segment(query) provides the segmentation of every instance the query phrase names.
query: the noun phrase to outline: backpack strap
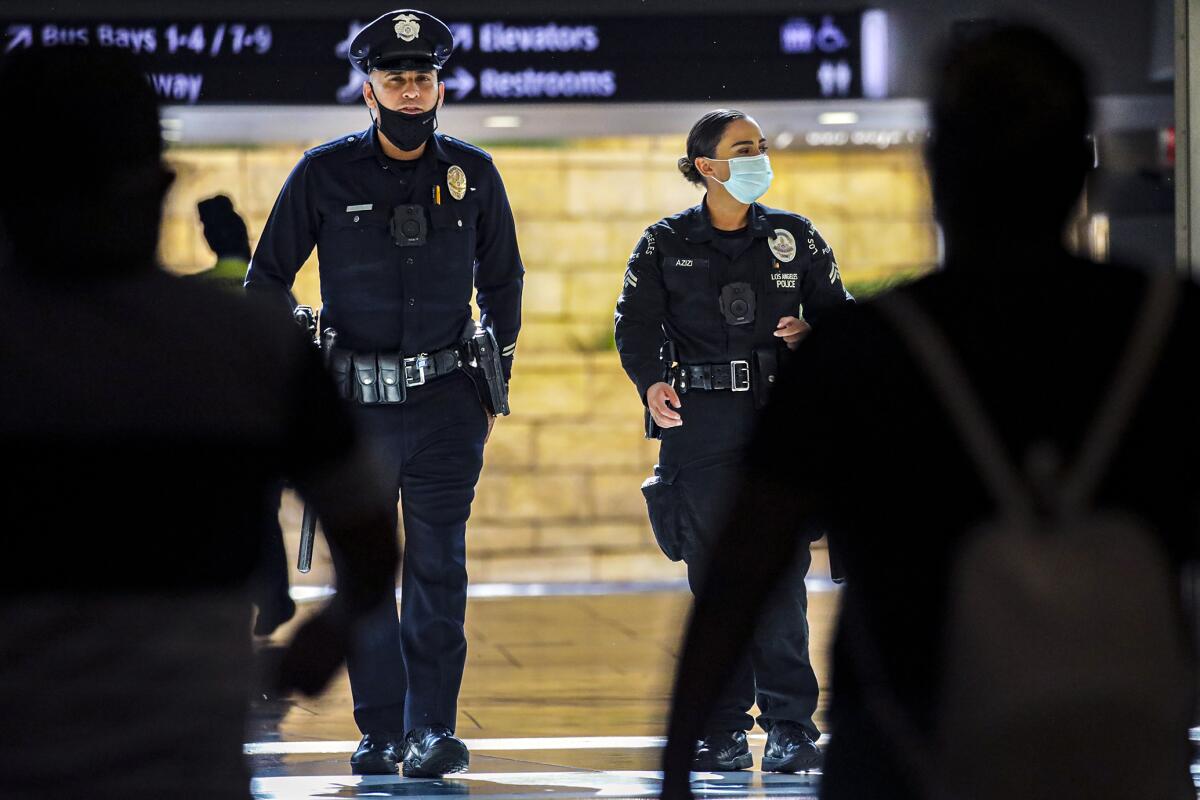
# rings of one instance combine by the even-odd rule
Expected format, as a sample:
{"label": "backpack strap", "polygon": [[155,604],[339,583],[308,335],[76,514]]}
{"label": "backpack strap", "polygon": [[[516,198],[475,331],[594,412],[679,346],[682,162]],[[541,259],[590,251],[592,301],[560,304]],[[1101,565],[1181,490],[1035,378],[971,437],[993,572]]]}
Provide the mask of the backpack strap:
{"label": "backpack strap", "polygon": [[1143,304],[1139,325],[1126,347],[1113,384],[1103,404],[1098,410],[1079,454],[1063,485],[1061,497],[1063,507],[1075,509],[1089,505],[1143,396],[1161,356],[1168,333],[1174,320],[1181,292],[1178,279],[1170,272],[1157,274],[1151,281]]}
{"label": "backpack strap", "polygon": [[[1008,516],[1032,517],[1037,507],[1029,482],[1013,465],[995,428],[943,333],[911,297],[895,291],[879,300],[877,307],[904,338],[907,347],[939,395],[997,507]],[[1149,282],[1138,325],[1124,352],[1111,389],[1100,406],[1077,459],[1060,490],[1059,500],[1063,508],[1078,508],[1089,502],[1125,431],[1155,367],[1178,302],[1179,282],[1172,273],[1161,273]]]}
{"label": "backpack strap", "polygon": [[960,362],[954,355],[944,335],[913,299],[900,292],[892,292],[882,297],[876,305],[905,341],[907,348],[939,396],[997,508],[1012,516],[1025,517],[1035,514],[1035,502],[1025,480],[1005,455],[1005,449],[991,418],[987,415]]}

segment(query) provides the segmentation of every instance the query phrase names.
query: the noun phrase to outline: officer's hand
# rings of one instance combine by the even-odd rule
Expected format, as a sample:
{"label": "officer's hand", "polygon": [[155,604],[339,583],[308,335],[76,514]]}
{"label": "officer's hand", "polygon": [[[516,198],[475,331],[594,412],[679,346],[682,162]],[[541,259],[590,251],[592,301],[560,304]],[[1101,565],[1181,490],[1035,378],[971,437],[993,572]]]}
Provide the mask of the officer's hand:
{"label": "officer's hand", "polygon": [[811,331],[811,326],[803,320],[796,317],[786,316],[781,318],[774,333],[776,337],[783,338],[789,349],[795,349],[803,338]]}
{"label": "officer's hand", "polygon": [[662,429],[682,426],[683,422],[681,416],[677,411],[682,405],[679,397],[675,389],[665,382],[654,383],[646,392],[647,406],[655,423]]}

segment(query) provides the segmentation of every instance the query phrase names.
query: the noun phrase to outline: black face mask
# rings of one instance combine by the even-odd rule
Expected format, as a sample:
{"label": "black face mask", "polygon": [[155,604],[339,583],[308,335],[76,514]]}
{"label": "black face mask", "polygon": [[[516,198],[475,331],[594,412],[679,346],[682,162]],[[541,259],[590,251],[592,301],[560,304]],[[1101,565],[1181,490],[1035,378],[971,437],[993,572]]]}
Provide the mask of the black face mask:
{"label": "black face mask", "polygon": [[379,114],[376,124],[378,128],[391,143],[403,151],[413,151],[423,145],[437,128],[437,107],[421,114],[413,115],[388,109],[376,100]]}

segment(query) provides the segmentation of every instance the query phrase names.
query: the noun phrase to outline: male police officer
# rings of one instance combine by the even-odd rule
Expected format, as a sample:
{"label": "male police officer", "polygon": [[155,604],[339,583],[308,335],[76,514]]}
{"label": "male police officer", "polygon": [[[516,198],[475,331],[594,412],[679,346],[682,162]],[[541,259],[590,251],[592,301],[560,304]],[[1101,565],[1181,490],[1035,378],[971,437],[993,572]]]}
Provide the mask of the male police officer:
{"label": "male police officer", "polygon": [[463,625],[466,599],[465,528],[493,415],[483,406],[472,377],[464,371],[463,338],[469,336],[472,283],[485,327],[494,333],[501,353],[504,378],[508,378],[519,328],[523,272],[506,192],[487,152],[434,131],[445,90],[437,75],[454,48],[451,32],[439,19],[419,11],[398,9],[368,24],[352,41],[348,58],[366,77],[362,91],[374,125],[308,151],[290,175],[269,218],[247,274],[247,289],[274,291],[282,300],[315,244],[318,250],[323,307],[322,328],[336,330],[336,344],[326,352],[345,397],[353,400],[362,432],[380,448],[401,499],[406,541],[401,614],[392,609],[369,624],[348,661],[356,722],[364,735],[351,763],[356,774],[394,774],[401,759],[405,776],[428,777],[465,770],[470,759],[465,745],[453,735],[466,649]]}

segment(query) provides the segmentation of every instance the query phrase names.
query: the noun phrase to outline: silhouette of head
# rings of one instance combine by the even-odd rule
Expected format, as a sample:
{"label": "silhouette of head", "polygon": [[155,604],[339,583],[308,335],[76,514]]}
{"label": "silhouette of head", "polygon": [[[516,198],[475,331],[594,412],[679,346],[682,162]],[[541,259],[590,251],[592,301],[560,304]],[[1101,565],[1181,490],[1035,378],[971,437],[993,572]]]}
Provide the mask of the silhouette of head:
{"label": "silhouette of head", "polygon": [[1090,119],[1087,83],[1082,66],[1050,36],[1027,26],[1004,26],[954,44],[944,51],[935,74],[932,102],[932,135],[927,153],[936,211],[946,236],[948,249],[984,250],[1015,241],[1059,242],[1064,223],[1079,195],[1093,154],[1086,140]]}
{"label": "silhouette of head", "polygon": [[172,176],[163,163],[157,99],[135,57],[117,48],[64,47],[17,51],[0,61],[0,105],[6,121],[0,128],[0,230],[8,240],[14,265],[46,274],[98,275],[146,268],[154,263],[161,219],[162,201]]}

